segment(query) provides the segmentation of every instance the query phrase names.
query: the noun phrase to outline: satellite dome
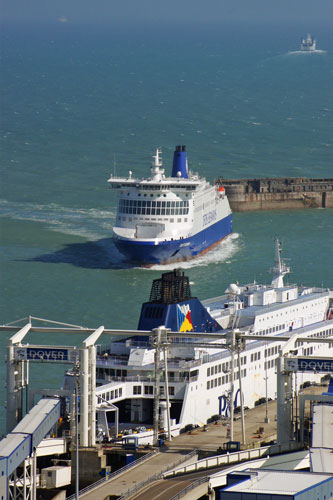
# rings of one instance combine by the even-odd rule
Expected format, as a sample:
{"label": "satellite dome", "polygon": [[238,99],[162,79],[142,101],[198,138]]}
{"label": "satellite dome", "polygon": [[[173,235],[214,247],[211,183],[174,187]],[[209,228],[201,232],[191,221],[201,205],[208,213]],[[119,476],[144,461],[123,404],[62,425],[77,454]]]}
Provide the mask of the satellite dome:
{"label": "satellite dome", "polygon": [[231,283],[226,290],[226,293],[233,295],[239,295],[240,293],[240,288],[235,283]]}

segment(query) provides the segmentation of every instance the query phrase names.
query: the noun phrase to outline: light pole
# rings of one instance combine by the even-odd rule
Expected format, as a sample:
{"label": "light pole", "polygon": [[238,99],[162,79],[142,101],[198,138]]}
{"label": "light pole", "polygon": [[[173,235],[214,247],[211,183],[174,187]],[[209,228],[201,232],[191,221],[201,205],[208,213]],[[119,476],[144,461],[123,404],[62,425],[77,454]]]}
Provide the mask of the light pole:
{"label": "light pole", "polygon": [[78,428],[79,424],[78,415],[79,412],[78,407],[78,372],[75,368],[74,375],[74,383],[75,405],[75,419],[76,441],[76,460],[75,483],[75,499],[78,500],[79,498],[79,433]]}
{"label": "light pole", "polygon": [[240,335],[238,335],[237,338],[238,363],[238,369],[239,387],[240,397],[241,417],[242,439],[242,443],[244,446],[246,440],[245,435],[245,426],[244,409],[244,405],[242,387],[241,367],[241,363],[240,354],[242,346],[242,340]]}
{"label": "light pole", "polygon": [[[79,411],[78,407],[79,393],[79,387],[78,378],[80,374],[79,368],[79,364],[77,362],[71,371],[67,371],[66,375],[73,377],[74,385],[74,398],[73,405],[74,415],[72,415],[72,422],[75,421],[75,459],[76,463],[75,476],[75,500],[79,500],[79,417],[78,419]],[[72,430],[72,439],[73,437],[73,428]]]}
{"label": "light pole", "polygon": [[153,420],[154,422],[154,436],[153,440],[155,446],[158,446],[159,419],[160,394],[160,361],[161,339],[161,328],[157,328],[153,330],[153,336],[151,340],[152,345],[155,347],[155,360],[154,358],[155,366],[155,373],[154,396]]}
{"label": "light pole", "polygon": [[235,346],[235,331],[233,327],[232,334],[231,359],[231,371],[230,378],[231,376],[230,391],[230,441],[233,441],[233,434],[234,426],[233,422],[234,418],[234,374]]}
{"label": "light pole", "polygon": [[[267,423],[269,423],[268,410],[268,381],[267,368],[267,364],[268,362],[266,357],[265,366],[265,391],[266,395],[265,402],[265,418],[264,422]],[[265,346],[265,352],[267,352],[267,343]]]}

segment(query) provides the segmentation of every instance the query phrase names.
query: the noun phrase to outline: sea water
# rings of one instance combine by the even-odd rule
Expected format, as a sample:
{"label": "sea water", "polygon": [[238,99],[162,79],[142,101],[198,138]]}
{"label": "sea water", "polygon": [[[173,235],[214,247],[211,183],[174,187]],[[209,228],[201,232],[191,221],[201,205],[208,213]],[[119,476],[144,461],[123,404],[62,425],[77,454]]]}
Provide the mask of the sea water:
{"label": "sea water", "polygon": [[[126,175],[130,169],[138,177],[148,175],[154,149],[162,146],[165,171],[170,172],[174,145],[187,145],[189,166],[212,182],[216,177],[235,178],[274,176],[297,176],[332,178],[333,108],[333,37],[329,30],[316,31],[320,53],[298,53],[299,34],[296,27],[265,26],[255,30],[235,25],[221,29],[206,27],[155,30],[151,29],[110,30],[106,28],[73,26],[61,23],[51,26],[7,26],[3,34],[1,150],[1,291],[0,324],[31,316],[96,328],[100,326],[125,329],[136,328],[142,302],[149,300],[151,281],[175,266],[131,267],[118,252],[111,239],[116,212],[116,193],[106,187],[109,174]],[[237,213],[233,215],[233,234],[205,256],[179,265],[190,278],[193,296],[203,299],[223,293],[230,282],[270,282],[269,268],[273,265],[275,235],[283,242],[283,255],[293,269],[288,281],[333,288],[332,254],[333,242],[333,209],[309,209],[296,211]],[[31,365],[30,389],[60,387],[64,366],[44,364]],[[0,413],[0,434],[5,428],[5,356],[10,332],[0,332],[0,399],[3,409]],[[79,345],[85,337],[81,335],[43,336],[37,333],[28,335],[25,340],[31,344]]]}

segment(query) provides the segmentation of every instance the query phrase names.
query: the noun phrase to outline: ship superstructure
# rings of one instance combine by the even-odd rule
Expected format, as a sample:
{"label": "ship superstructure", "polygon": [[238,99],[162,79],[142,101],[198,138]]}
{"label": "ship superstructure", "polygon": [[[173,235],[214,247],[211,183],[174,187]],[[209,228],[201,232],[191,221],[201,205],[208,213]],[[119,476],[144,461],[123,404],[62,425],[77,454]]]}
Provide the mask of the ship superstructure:
{"label": "ship superstructure", "polygon": [[309,34],[307,34],[307,37],[301,39],[301,51],[311,52],[316,50],[316,40],[312,38],[313,37]]}
{"label": "ship superstructure", "polygon": [[232,213],[223,186],[212,185],[204,178],[200,177],[189,170],[188,165],[185,146],[177,146],[174,153],[172,173],[170,177],[165,176],[165,171],[162,167],[161,150],[157,149],[155,154],[150,177],[142,179],[135,178],[130,170],[127,178],[111,176],[108,181],[110,186],[118,189],[118,208],[116,220],[113,230],[115,243],[120,252],[130,261],[147,264],[175,262],[190,259],[207,250],[232,232]]}
{"label": "ship superstructure", "polygon": [[[149,302],[143,304],[138,329],[148,331],[163,325],[175,333],[166,348],[168,365],[161,355],[161,406],[166,407],[165,380],[167,375],[171,423],[174,428],[184,428],[187,424],[202,425],[214,415],[229,416],[231,405],[236,409],[240,404],[239,369],[241,374],[243,405],[251,408],[264,398],[276,398],[276,366],[278,357],[291,351],[306,356],[333,356],[333,294],[329,289],[313,287],[300,287],[294,284],[285,284],[283,279],[289,268],[280,257],[281,247],[276,239],[272,284],[268,285],[253,283],[242,285],[231,283],[223,295],[202,302],[191,296],[189,281],[179,270],[163,274],[161,278],[154,281]],[[121,422],[146,424],[152,421],[155,384],[155,346],[148,343],[146,337],[135,336],[124,341],[118,341],[103,349],[97,361],[97,380],[101,385],[96,391],[99,403],[108,401],[118,407]],[[308,380],[320,381],[320,376],[315,374],[300,374],[297,380],[298,387]],[[190,332],[203,332],[204,338],[192,338]],[[188,339],[178,338],[176,332],[188,332]],[[318,343],[318,338],[332,338],[332,342]],[[229,389],[234,378],[234,391]],[[315,338],[316,342],[310,343],[308,338]]]}

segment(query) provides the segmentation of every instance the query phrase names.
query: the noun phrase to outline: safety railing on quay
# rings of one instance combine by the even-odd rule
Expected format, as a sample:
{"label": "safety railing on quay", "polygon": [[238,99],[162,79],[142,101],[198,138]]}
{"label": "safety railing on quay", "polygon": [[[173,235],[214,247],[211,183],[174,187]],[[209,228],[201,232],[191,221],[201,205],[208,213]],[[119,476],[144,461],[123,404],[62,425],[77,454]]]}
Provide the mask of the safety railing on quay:
{"label": "safety railing on quay", "polygon": [[294,442],[290,442],[277,445],[278,444],[273,445],[239,451],[215,456],[203,459],[193,464],[191,464],[178,469],[170,470],[162,475],[165,478],[173,477],[180,474],[195,472],[201,470],[240,462],[247,461],[266,456],[274,455],[291,451],[294,451],[300,447]]}
{"label": "safety railing on quay", "polygon": [[168,500],[179,500],[189,492],[196,488],[202,484],[206,483],[209,481],[209,477],[205,476],[205,477],[198,479],[194,481],[189,485],[182,490],[174,496]]}
{"label": "safety railing on quay", "polygon": [[171,465],[167,466],[158,473],[148,477],[147,479],[135,485],[124,492],[117,500],[126,500],[130,497],[135,493],[143,488],[149,484],[155,481],[163,479],[163,474],[168,470],[173,469],[182,463],[188,460],[197,454],[197,450],[193,450],[193,451],[187,454],[183,457]]}
{"label": "safety railing on quay", "polygon": [[[117,476],[140,464],[145,461],[151,458],[152,456],[157,455],[155,451],[147,454],[143,456],[131,463],[95,482],[80,490],[79,493],[79,497],[88,492],[96,488],[97,488],[103,484],[108,482],[113,479]],[[76,500],[76,492],[70,496],[65,499],[67,500]]]}

